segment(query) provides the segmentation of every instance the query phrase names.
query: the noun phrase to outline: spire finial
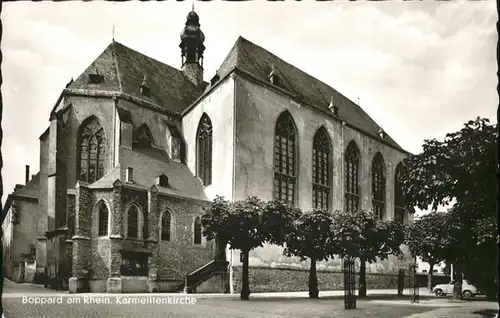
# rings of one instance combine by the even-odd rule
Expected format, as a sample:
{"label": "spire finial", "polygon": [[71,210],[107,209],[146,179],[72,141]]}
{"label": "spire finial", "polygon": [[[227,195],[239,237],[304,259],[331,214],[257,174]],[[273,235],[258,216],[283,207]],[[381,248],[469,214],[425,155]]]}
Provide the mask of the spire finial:
{"label": "spire finial", "polygon": [[192,11],[194,11],[194,0],[192,0]]}
{"label": "spire finial", "polygon": [[112,30],[112,40],[114,43],[115,33],[115,26],[113,23]]}

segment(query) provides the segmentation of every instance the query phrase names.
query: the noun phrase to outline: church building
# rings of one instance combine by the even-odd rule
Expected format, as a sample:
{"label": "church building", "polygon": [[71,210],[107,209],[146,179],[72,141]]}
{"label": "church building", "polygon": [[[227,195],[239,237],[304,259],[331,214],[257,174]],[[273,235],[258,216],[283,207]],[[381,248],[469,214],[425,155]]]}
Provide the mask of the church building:
{"label": "church building", "polygon": [[[190,11],[180,37],[181,69],[169,66],[113,40],[82,74],[63,89],[51,112],[48,128],[40,137],[40,171],[23,187],[19,187],[10,195],[2,220],[5,231],[13,234],[3,248],[19,256],[8,265],[17,267],[19,278],[20,263],[31,261],[35,278],[40,276],[48,287],[76,292],[240,292],[241,268],[239,253],[206,240],[202,234],[201,217],[204,208],[217,194],[235,202],[254,195],[263,200],[281,199],[306,211],[316,207],[331,210],[371,209],[383,220],[396,218],[404,223],[413,217],[405,210],[399,186],[400,163],[408,154],[359,106],[331,87],[248,40],[239,37],[215,74],[203,74],[204,36],[196,12]],[[280,246],[265,246],[250,252],[251,291],[259,291],[259,281],[270,291],[294,291],[299,287],[279,285],[271,278],[299,280],[292,277],[307,272],[308,266],[282,255]],[[378,267],[380,272],[395,272],[410,260],[392,258]],[[31,227],[31,231],[18,231],[15,227]],[[324,263],[323,268],[334,270],[335,266]]]}

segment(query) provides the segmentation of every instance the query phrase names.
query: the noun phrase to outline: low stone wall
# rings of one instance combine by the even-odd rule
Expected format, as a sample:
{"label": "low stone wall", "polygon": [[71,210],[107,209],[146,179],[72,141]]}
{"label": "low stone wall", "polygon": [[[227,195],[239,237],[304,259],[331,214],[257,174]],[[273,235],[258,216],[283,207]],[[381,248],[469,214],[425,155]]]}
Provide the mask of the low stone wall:
{"label": "low stone wall", "polygon": [[122,293],[146,293],[148,292],[147,277],[138,276],[136,277],[133,276],[127,277],[122,276]]}
{"label": "low stone wall", "polygon": [[179,290],[179,286],[181,286],[184,282],[181,280],[165,280],[163,281],[158,281],[156,282],[158,290],[158,292],[178,292]]}
{"label": "low stone wall", "polygon": [[89,280],[88,285],[89,283],[89,286],[90,292],[95,293],[106,293],[107,291],[107,280],[101,280],[103,279],[99,280]]}
{"label": "low stone wall", "polygon": [[[253,292],[281,292],[308,291],[309,270],[301,269],[279,268],[263,267],[249,267],[249,276],[250,290]],[[398,274],[366,273],[367,289],[397,289],[398,285]],[[343,273],[339,271],[330,271],[318,270],[317,273],[319,290],[339,290],[343,289]],[[233,267],[233,292],[238,294],[241,290],[241,283],[242,267]]]}

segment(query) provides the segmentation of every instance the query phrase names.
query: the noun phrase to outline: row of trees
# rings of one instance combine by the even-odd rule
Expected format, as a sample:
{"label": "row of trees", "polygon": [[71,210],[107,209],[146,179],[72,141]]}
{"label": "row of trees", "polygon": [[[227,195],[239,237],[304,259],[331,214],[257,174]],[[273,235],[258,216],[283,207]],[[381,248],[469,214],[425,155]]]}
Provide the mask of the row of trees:
{"label": "row of trees", "polygon": [[298,209],[278,201],[262,201],[255,197],[250,197],[245,200],[232,203],[218,196],[205,210],[202,220],[204,232],[208,239],[217,239],[219,244],[229,244],[230,249],[240,250],[243,255],[243,265],[241,299],[248,300],[250,293],[248,275],[248,255],[250,251],[267,243],[285,246],[284,255],[300,257],[303,261],[310,260],[309,284],[309,296],[317,299],[319,293],[316,269],[317,262],[336,257],[357,259],[361,261],[359,284],[359,296],[366,296],[366,262],[372,263],[378,259],[384,259],[391,255],[402,255],[400,247],[404,240],[404,232],[403,227],[400,223],[393,221],[381,221],[373,213],[361,210],[350,213],[338,211],[332,213],[317,209],[304,213]]}
{"label": "row of trees", "polygon": [[[285,246],[285,254],[311,260],[309,291],[311,297],[317,297],[316,262],[335,256],[357,258],[361,260],[359,284],[361,296],[366,295],[365,264],[392,254],[401,255],[400,245],[404,243],[408,245],[412,255],[420,257],[431,265],[429,287],[432,283],[432,267],[442,261],[453,265],[455,281],[454,294],[459,299],[462,294],[462,276],[466,277],[490,298],[496,298],[498,291],[498,232],[497,215],[498,139],[497,124],[493,125],[486,119],[479,117],[466,123],[461,130],[446,135],[442,142],[435,139],[424,141],[423,150],[420,154],[410,156],[403,161],[402,191],[408,207],[417,207],[423,210],[431,209],[431,213],[404,227],[393,221],[381,222],[371,212],[357,211],[350,213],[337,211],[333,213],[317,210],[305,213],[276,201],[262,202],[255,197],[239,202],[231,203],[218,196],[210,206],[202,219],[205,235],[210,239],[218,238],[222,244],[229,244],[231,249],[240,249],[244,255],[242,299],[248,299],[249,294],[248,277],[248,252],[266,242]],[[446,206],[453,202],[452,208],[445,213],[437,212],[438,206]]]}

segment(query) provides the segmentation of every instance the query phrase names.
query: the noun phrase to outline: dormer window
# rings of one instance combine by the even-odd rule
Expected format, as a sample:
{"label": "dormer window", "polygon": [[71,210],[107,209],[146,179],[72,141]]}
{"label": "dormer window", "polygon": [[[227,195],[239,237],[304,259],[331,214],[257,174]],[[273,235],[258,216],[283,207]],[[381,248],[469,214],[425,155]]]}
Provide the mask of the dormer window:
{"label": "dormer window", "polygon": [[218,74],[216,73],[213,77],[210,82],[211,86],[212,86],[219,81],[220,78]]}
{"label": "dormer window", "polygon": [[126,182],[128,183],[132,183],[134,182],[133,175],[133,168],[129,167],[128,167],[126,171]]}
{"label": "dormer window", "polygon": [[381,128],[378,130],[378,134],[380,138],[385,139],[386,135],[385,131]]}
{"label": "dormer window", "polygon": [[104,80],[104,76],[98,73],[100,72],[94,66],[94,72],[93,70],[90,74],[89,72],[89,82],[92,84],[99,84],[103,82]]}
{"label": "dormer window", "polygon": [[169,181],[168,177],[164,174],[162,174],[156,178],[156,185],[163,187],[169,187]]}
{"label": "dormer window", "polygon": [[150,95],[150,89],[147,83],[147,78],[148,77],[144,76],[143,80],[140,86],[140,91],[143,96],[149,97]]}
{"label": "dormer window", "polygon": [[329,110],[336,116],[338,116],[338,110],[339,110],[338,106],[335,105],[333,96],[332,95],[329,106]]}
{"label": "dormer window", "polygon": [[272,84],[279,85],[280,85],[280,79],[277,70],[275,68],[274,63],[271,68],[271,71],[269,75],[268,76],[269,80]]}

